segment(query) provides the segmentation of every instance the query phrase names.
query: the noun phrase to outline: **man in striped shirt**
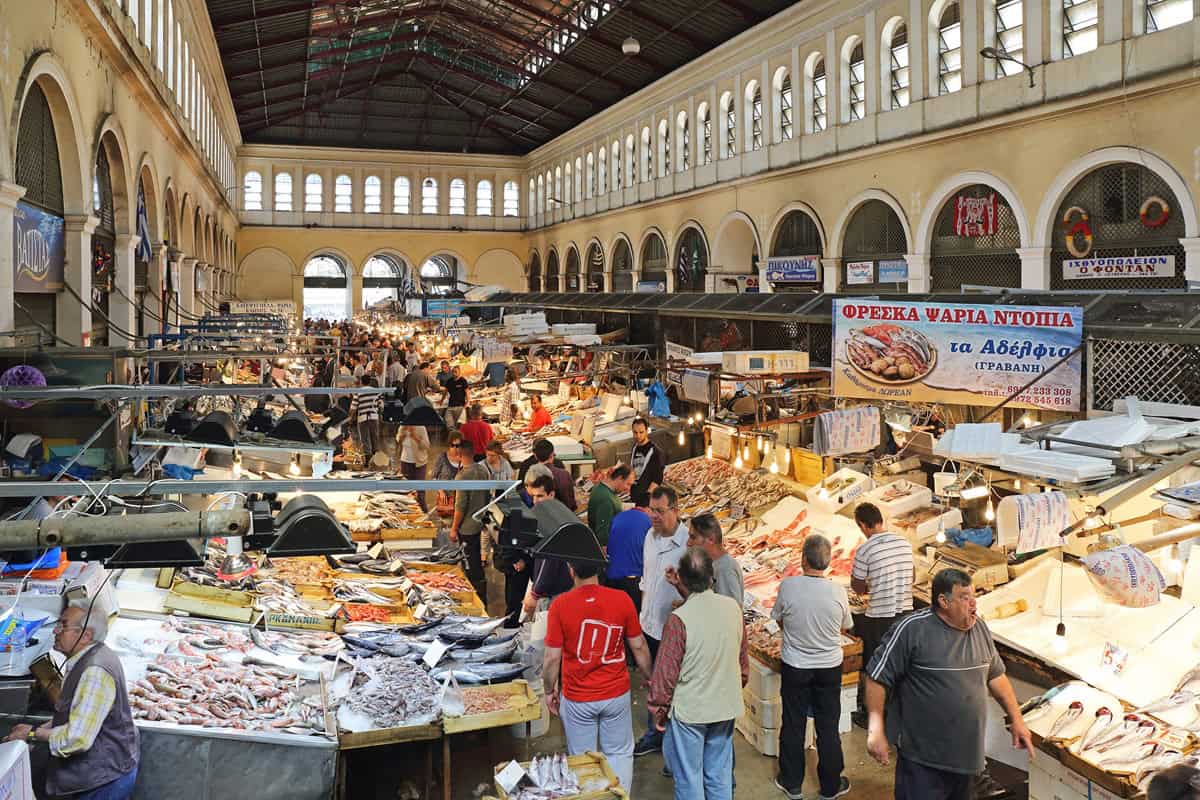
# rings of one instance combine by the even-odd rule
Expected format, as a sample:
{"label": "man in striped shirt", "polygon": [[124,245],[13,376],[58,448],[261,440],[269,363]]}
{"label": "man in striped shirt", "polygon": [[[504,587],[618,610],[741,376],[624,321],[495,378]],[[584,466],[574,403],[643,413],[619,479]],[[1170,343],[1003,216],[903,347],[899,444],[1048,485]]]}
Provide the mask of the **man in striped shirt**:
{"label": "man in striped shirt", "polygon": [[[351,404],[351,416],[356,420],[359,444],[367,461],[371,459],[375,453],[382,445],[380,426],[380,414],[382,402],[381,394],[370,394],[354,395]],[[360,381],[360,387],[376,387],[376,381],[370,377],[363,377]]]}
{"label": "man in striped shirt", "polygon": [[[865,615],[855,615],[854,630],[863,642],[863,664],[868,663],[883,637],[896,621],[913,610],[912,589],[914,569],[912,547],[906,539],[886,530],[881,512],[875,505],[863,502],[855,508],[855,521],[867,540],[856,550],[851,575],[851,589],[858,594],[868,596],[869,604]],[[865,724],[865,719],[859,714],[858,724]],[[860,703],[863,688],[860,684]]]}

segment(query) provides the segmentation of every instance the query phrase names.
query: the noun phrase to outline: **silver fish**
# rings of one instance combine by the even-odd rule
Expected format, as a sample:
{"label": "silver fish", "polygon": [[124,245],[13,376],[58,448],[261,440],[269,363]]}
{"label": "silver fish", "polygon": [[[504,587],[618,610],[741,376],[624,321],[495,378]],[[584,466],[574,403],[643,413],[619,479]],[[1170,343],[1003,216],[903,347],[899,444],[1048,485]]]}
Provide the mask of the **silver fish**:
{"label": "silver fish", "polygon": [[1195,766],[1200,765],[1200,758],[1193,756],[1181,756],[1177,751],[1170,751],[1146,762],[1135,772],[1134,781],[1140,793],[1145,793],[1153,777],[1159,772],[1169,767],[1177,765]]}
{"label": "silver fish", "polygon": [[1114,720],[1112,711],[1106,707],[1100,707],[1095,713],[1095,718],[1093,722],[1089,727],[1080,740],[1079,751],[1081,753],[1089,749],[1092,744],[1111,726]]}
{"label": "silver fish", "polygon": [[1120,773],[1134,773],[1145,760],[1160,754],[1164,748],[1160,743],[1152,741],[1139,742],[1135,747],[1124,747],[1117,750],[1097,762],[1097,765],[1111,772]]}
{"label": "silver fish", "polygon": [[1180,692],[1189,686],[1189,684],[1195,684],[1200,686],[1200,664],[1185,673],[1176,684],[1175,691]]}
{"label": "silver fish", "polygon": [[1084,707],[1080,701],[1073,701],[1066,710],[1055,720],[1048,733],[1047,738],[1052,739],[1056,737],[1082,714]]}
{"label": "silver fish", "polygon": [[1098,752],[1112,753],[1126,748],[1130,745],[1151,738],[1157,731],[1157,725],[1149,720],[1142,720],[1134,730],[1124,733],[1117,739],[1097,748]]}
{"label": "silver fish", "polygon": [[1136,730],[1143,720],[1135,714],[1126,714],[1120,724],[1113,725],[1106,731],[1104,736],[1099,737],[1096,741],[1090,743],[1090,747],[1096,749],[1102,749],[1108,746],[1120,743],[1123,738]]}
{"label": "silver fish", "polygon": [[1178,691],[1166,697],[1161,698],[1142,708],[1135,710],[1135,713],[1154,713],[1166,711],[1197,701],[1197,695],[1190,691]]}

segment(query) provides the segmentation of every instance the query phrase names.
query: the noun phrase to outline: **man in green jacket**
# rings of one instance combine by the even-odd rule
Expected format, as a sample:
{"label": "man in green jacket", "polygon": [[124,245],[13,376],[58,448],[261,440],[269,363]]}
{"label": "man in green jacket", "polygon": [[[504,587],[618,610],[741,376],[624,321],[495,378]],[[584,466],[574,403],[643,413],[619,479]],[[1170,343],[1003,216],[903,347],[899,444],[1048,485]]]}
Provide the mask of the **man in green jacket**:
{"label": "man in green jacket", "polygon": [[628,493],[634,479],[633,470],[628,466],[621,463],[612,468],[604,478],[594,486],[589,496],[587,511],[588,524],[596,536],[602,548],[607,548],[611,524],[614,517],[624,509],[621,495]]}

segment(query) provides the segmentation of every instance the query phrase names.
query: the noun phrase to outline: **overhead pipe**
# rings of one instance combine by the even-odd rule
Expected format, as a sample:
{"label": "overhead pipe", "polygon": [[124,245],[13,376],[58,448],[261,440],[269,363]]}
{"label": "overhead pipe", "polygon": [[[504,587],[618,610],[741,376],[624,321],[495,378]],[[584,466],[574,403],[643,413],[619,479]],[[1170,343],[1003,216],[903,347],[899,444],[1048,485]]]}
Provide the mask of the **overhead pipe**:
{"label": "overhead pipe", "polygon": [[167,541],[199,538],[206,539],[245,535],[252,525],[249,510],[221,511],[176,512],[97,517],[81,516],[0,522],[0,550],[57,548]]}

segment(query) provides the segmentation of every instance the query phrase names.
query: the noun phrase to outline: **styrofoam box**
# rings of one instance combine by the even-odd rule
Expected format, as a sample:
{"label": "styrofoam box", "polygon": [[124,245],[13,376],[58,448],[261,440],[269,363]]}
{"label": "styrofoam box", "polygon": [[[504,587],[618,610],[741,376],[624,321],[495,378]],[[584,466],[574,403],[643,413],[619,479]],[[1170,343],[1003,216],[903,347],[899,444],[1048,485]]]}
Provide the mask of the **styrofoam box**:
{"label": "styrofoam box", "polygon": [[780,351],[774,354],[774,371],[778,373],[782,373],[805,372],[809,370],[809,354],[805,351]]}
{"label": "styrofoam box", "polygon": [[911,493],[904,497],[888,502],[881,499],[887,492],[890,484],[884,484],[878,486],[863,497],[865,499],[875,504],[884,516],[885,521],[889,521],[894,517],[899,516],[929,504],[932,500],[933,492],[925,486],[915,485]]}
{"label": "styrofoam box", "polygon": [[746,714],[755,725],[765,728],[780,728],[782,724],[782,701],[780,697],[769,699],[758,698],[748,687],[743,690],[743,698]]}
{"label": "styrofoam box", "polygon": [[[822,481],[806,490],[806,498],[814,511],[830,514],[835,514],[856,501],[873,488],[875,484],[871,477],[863,473],[847,468],[842,468]],[[843,479],[847,477],[855,478],[855,482],[849,486],[834,492],[829,492],[827,497],[823,497],[821,493],[821,486],[835,479]]]}
{"label": "styrofoam box", "polygon": [[721,360],[722,369],[728,372],[743,374],[782,372],[800,372],[808,370],[809,362],[808,353],[800,351],[783,351],[764,350],[760,351],[732,351],[723,353]]}
{"label": "styrofoam box", "polygon": [[736,729],[742,734],[749,744],[762,755],[770,757],[779,757],[779,729],[762,728],[755,724],[745,713],[735,724]]}
{"label": "styrofoam box", "polygon": [[781,695],[781,675],[769,666],[762,663],[754,658],[749,658],[750,671],[746,689],[759,698],[767,700],[778,700]]}
{"label": "styrofoam box", "polygon": [[[857,704],[857,684],[842,688],[840,707],[841,712],[839,719],[838,731],[840,735],[844,735],[852,730],[852,720],[851,715]],[[815,727],[810,719],[806,727],[805,742],[805,749],[813,748],[815,744]]]}
{"label": "styrofoam box", "polygon": [[916,533],[917,541],[912,544],[923,544],[934,540],[939,529],[946,530],[962,526],[963,520],[961,511],[956,508],[950,510],[938,517],[926,521],[917,526]]}

